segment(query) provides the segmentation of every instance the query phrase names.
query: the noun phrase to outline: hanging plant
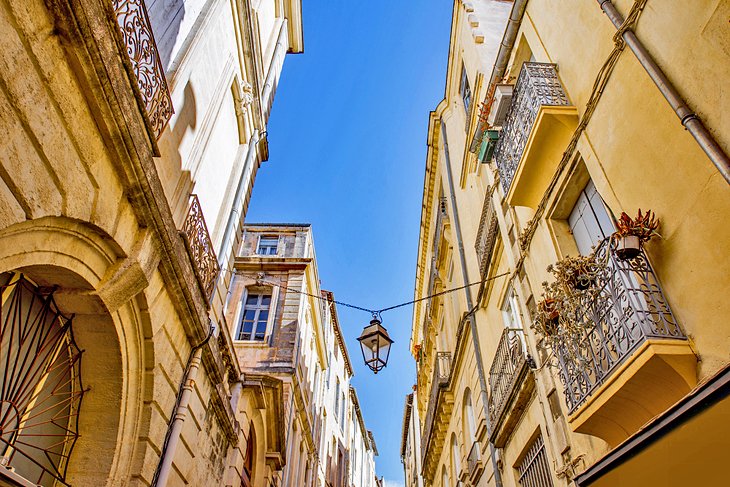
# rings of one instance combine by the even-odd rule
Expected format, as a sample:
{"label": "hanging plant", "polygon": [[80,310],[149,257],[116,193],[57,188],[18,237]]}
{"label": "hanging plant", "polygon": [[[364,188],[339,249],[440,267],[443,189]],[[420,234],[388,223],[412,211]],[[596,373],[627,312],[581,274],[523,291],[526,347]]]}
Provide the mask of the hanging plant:
{"label": "hanging plant", "polygon": [[562,292],[559,294],[568,294],[571,289],[581,291],[586,290],[595,284],[600,268],[595,256],[592,254],[588,256],[566,257],[553,265],[549,266],[547,270],[553,274],[556,280],[558,287]]}
{"label": "hanging plant", "polygon": [[659,225],[659,221],[651,210],[643,214],[640,208],[636,217],[632,218],[625,212],[622,213],[617,223],[617,230],[613,237],[615,241],[615,252],[618,258],[622,260],[627,260],[632,259],[638,256],[643,244],[651,239],[653,236],[658,235],[657,230]]}
{"label": "hanging plant", "polygon": [[552,336],[558,333],[559,321],[560,314],[557,306],[557,302],[554,298],[546,297],[537,304],[537,313],[535,319],[539,332],[545,336]]}
{"label": "hanging plant", "polygon": [[596,326],[584,311],[586,306],[590,306],[596,299],[600,299],[601,286],[599,285],[607,266],[606,260],[598,260],[594,253],[588,256],[567,257],[546,268],[554,277],[553,282],[543,282],[543,299],[538,303],[536,315],[532,327],[543,339],[540,346],[553,351],[562,350],[562,355],[575,358],[576,364],[580,361],[580,345],[587,330]]}

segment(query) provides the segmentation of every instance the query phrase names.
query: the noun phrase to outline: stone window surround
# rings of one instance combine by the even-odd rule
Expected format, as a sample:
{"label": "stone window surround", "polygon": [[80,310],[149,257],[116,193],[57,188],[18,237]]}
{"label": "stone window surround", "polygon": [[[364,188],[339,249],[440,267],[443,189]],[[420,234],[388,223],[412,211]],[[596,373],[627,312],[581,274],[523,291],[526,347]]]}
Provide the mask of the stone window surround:
{"label": "stone window surround", "polygon": [[[249,345],[269,346],[269,340],[273,330],[278,302],[279,296],[279,286],[273,286],[269,287],[254,284],[246,286],[242,294],[241,299],[237,305],[237,309],[234,321],[234,330],[232,330],[232,338],[235,343],[245,344]],[[264,338],[262,341],[254,340],[238,340],[239,333],[243,320],[243,312],[246,300],[250,292],[258,293],[271,293],[271,300],[269,308],[269,313]]]}

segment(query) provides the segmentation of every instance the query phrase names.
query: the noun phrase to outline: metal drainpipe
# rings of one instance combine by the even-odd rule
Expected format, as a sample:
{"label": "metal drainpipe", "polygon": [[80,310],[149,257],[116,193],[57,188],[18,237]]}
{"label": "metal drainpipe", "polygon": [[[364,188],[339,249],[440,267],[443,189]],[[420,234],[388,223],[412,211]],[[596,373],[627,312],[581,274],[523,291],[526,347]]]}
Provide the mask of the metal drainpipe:
{"label": "metal drainpipe", "polygon": [[169,479],[175,452],[180,439],[181,430],[188,414],[188,406],[202,358],[202,350],[213,335],[214,328],[211,324],[210,330],[206,338],[192,349],[186,367],[186,373],[182,382],[178,398],[173,415],[173,420],[168,428],[162,450],[161,457],[156,470],[152,483],[152,487],[165,487]]}
{"label": "metal drainpipe", "polygon": [[[488,409],[487,385],[485,375],[478,332],[475,318],[472,313],[476,310],[472,300],[471,290],[468,286],[469,281],[468,273],[456,200],[445,123],[441,120],[441,133],[444,143],[444,149],[446,170],[455,230],[463,276],[467,306],[470,311],[466,316],[471,332],[480,385],[483,411],[487,428],[487,435],[491,435],[491,426]],[[497,465],[495,448],[493,443],[489,440],[490,457],[493,468],[496,487],[502,487],[501,475]]]}
{"label": "metal drainpipe", "polygon": [[[683,126],[687,129],[720,172],[726,181],[730,184],[730,159],[704,125],[700,118],[687,105],[665,74],[657,64],[636,35],[631,29],[627,29],[621,36],[630,48],[664,97],[678,116]],[[617,29],[623,24],[624,19],[610,0],[597,0],[601,8]]]}

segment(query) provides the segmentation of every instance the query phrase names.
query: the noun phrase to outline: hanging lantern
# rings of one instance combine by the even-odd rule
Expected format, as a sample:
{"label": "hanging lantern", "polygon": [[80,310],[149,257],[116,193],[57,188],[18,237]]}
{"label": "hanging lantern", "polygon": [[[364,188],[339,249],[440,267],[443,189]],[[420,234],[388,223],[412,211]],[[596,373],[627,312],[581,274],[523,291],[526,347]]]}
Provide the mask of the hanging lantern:
{"label": "hanging lantern", "polygon": [[386,329],[382,325],[378,315],[374,313],[373,318],[368,326],[364,328],[358,340],[361,347],[365,364],[376,374],[387,365],[390,348],[393,341],[389,336]]}

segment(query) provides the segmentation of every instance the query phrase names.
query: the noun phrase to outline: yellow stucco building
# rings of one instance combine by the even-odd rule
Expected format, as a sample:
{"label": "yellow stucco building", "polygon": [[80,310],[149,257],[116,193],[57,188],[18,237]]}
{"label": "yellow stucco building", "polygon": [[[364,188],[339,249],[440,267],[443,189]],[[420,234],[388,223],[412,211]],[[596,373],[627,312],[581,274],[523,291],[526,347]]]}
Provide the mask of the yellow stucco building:
{"label": "yellow stucco building", "polygon": [[[730,214],[728,100],[724,87],[730,74],[730,4],[724,1],[679,2],[631,1],[455,1],[444,99],[430,115],[415,298],[466,285],[466,288],[415,305],[411,347],[418,364],[417,394],[419,450],[424,485],[584,486],[723,485],[726,481],[719,462],[730,446],[728,431],[730,341],[726,316],[730,302],[723,297],[730,282],[726,217]],[[639,209],[653,212],[660,226],[635,219]],[[636,237],[636,247],[623,237]]]}

